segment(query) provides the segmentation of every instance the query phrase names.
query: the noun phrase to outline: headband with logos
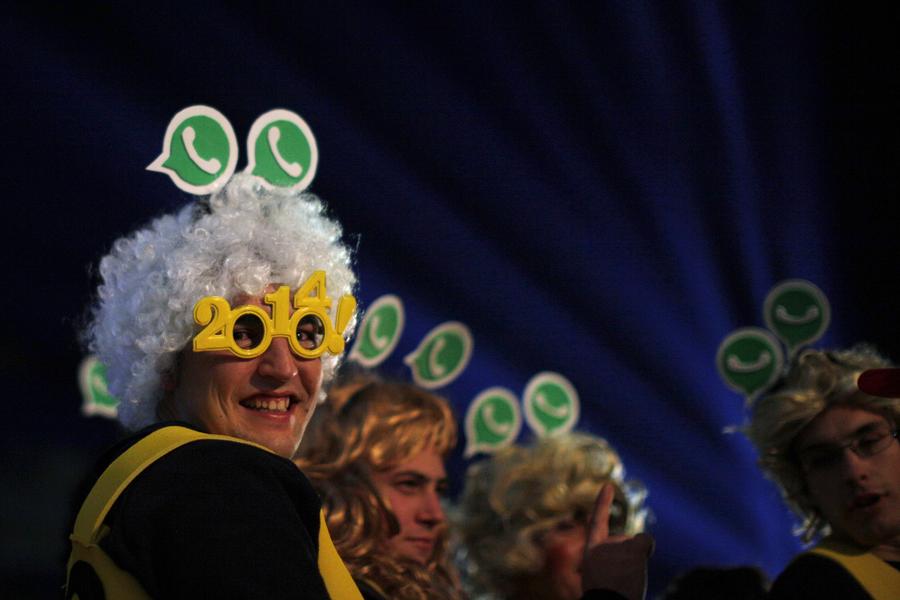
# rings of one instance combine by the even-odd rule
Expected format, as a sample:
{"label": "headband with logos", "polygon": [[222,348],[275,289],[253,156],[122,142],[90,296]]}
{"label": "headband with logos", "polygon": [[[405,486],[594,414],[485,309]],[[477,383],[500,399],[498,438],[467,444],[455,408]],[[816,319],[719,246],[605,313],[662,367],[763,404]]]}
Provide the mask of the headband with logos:
{"label": "headband with logos", "polygon": [[777,284],[768,292],[763,305],[763,317],[768,329],[757,327],[746,327],[740,328],[727,335],[720,344],[716,356],[716,366],[721,377],[728,387],[744,395],[749,403],[771,386],[783,375],[787,363],[779,339],[788,349],[788,361],[803,347],[814,342],[823,336],[830,322],[831,309],[827,298],[819,288],[807,280],[791,279]]}
{"label": "headband with logos", "polygon": [[[224,297],[208,296],[196,301],[193,312],[194,321],[202,328],[193,339],[194,352],[226,350],[241,358],[252,358],[265,353],[274,337],[286,337],[293,352],[303,358],[317,358],[327,351],[337,355],[344,350],[343,334],[356,308],[356,299],[347,294],[338,301],[335,323],[328,315],[332,300],[326,295],[326,275],[324,271],[316,271],[298,288],[291,301],[289,286],[281,286],[264,296],[263,300],[269,311],[258,305],[248,304],[233,308]],[[166,173],[179,188],[193,194],[210,194],[222,188],[234,173],[238,158],[238,149],[234,130],[224,114],[209,106],[195,105],[179,111],[168,125],[163,144],[163,153],[148,166],[148,170]],[[251,126],[247,141],[248,164],[245,170],[267,189],[284,188],[299,192],[307,188],[315,175],[318,162],[317,144],[310,128],[299,115],[284,109],[274,109],[260,116]]]}

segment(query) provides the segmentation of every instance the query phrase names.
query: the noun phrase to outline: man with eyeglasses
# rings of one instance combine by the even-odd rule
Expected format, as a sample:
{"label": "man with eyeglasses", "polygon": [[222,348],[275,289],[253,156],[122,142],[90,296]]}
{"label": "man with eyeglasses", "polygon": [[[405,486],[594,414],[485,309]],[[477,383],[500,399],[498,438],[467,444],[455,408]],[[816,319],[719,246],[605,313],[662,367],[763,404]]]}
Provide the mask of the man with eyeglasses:
{"label": "man with eyeglasses", "polygon": [[789,506],[802,518],[803,541],[819,540],[813,549],[797,557],[775,581],[769,596],[777,598],[900,599],[900,445],[896,426],[900,420],[900,392],[900,370],[886,369],[888,362],[868,347],[858,346],[849,350],[828,352],[807,349],[793,359],[786,374],[775,387],[755,402],[746,432],[760,453],[762,469],[779,485]]}
{"label": "man with eyeglasses", "polygon": [[326,216],[323,203],[312,194],[264,187],[248,174],[236,174],[219,192],[156,220],[115,244],[99,268],[102,280],[86,337],[108,369],[111,390],[120,398],[118,421],[135,432],[101,458],[74,523],[65,598],[277,598],[362,599],[330,538],[316,491],[291,461],[328,380],[336,370],[356,301],[350,293],[357,282],[339,224]]}

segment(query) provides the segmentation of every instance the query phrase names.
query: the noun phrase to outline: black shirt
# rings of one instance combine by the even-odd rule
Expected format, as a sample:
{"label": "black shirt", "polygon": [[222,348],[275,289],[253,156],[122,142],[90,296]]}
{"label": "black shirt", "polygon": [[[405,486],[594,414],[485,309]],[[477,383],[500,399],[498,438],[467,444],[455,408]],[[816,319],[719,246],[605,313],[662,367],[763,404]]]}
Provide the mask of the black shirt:
{"label": "black shirt", "polygon": [[[773,600],[868,600],[872,598],[850,573],[835,561],[823,556],[805,554],[794,560],[774,582],[768,597]],[[887,562],[894,568],[900,570],[900,562]]]}
{"label": "black shirt", "polygon": [[[153,598],[329,598],[317,567],[320,500],[306,478],[291,461],[252,446],[219,440],[201,440],[179,447],[149,466],[124,491],[105,520],[111,531],[99,544],[118,566],[132,574]],[[117,445],[100,460],[98,474],[120,454],[159,425],[147,429]]]}

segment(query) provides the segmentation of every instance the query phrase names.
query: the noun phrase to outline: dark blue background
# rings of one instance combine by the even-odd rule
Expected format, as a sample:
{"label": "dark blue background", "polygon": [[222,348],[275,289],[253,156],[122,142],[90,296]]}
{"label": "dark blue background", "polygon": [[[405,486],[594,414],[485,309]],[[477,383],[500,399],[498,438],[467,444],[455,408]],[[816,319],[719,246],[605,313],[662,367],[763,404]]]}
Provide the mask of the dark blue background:
{"label": "dark blue background", "polygon": [[[520,394],[530,376],[542,370],[557,370],[571,379],[583,399],[580,427],[608,438],[625,459],[629,475],[647,483],[657,545],[650,585],[657,592],[677,573],[695,564],[757,564],[775,574],[799,547],[776,489],[759,474],[748,442],[722,429],[743,421],[742,399],[720,383],[712,361],[719,341],[736,326],[763,325],[761,305],[769,287],[786,278],[810,278],[831,298],[834,319],[823,344],[842,345],[865,339],[896,358],[900,353],[895,295],[898,250],[897,23],[893,14],[766,1],[739,5],[708,2],[613,2],[570,5],[549,1],[481,7],[481,3],[262,6],[212,5],[78,7],[64,2],[3,9],[0,36],[4,266],[2,369],[7,396],[2,405],[2,585],[20,596],[52,594],[60,583],[71,490],[87,465],[116,434],[110,421],[80,417],[75,372],[81,353],[75,334],[96,281],[90,269],[116,237],[188,200],[165,176],[143,170],[159,153],[167,121],[182,107],[211,104],[229,117],[241,145],[255,117],[278,106],[300,112],[317,136],[321,160],[312,189],[326,200],[357,247],[363,305],[386,292],[399,294],[407,306],[407,332],[384,370],[408,379],[401,360],[435,324],[452,319],[467,322],[476,337],[473,361],[461,378],[443,390],[462,416],[470,399],[487,386],[502,385]],[[457,484],[464,465],[458,452],[451,465]]]}

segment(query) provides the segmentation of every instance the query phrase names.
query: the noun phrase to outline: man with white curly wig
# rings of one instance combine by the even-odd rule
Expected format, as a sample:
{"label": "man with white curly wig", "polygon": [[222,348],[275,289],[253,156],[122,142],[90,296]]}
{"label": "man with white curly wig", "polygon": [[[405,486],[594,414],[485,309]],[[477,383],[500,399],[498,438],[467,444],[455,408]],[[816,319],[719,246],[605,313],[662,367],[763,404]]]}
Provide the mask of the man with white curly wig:
{"label": "man with white curly wig", "polygon": [[[75,524],[67,597],[143,595],[156,598],[238,597],[293,598],[359,597],[335,551],[321,516],[319,500],[308,481],[291,461],[326,383],[334,374],[345,339],[353,329],[355,275],[339,224],[325,215],[323,203],[312,194],[266,189],[250,175],[237,174],[220,191],[118,240],[100,265],[101,283],[86,336],[90,348],[107,367],[110,391],[120,399],[118,420],[129,430],[141,430],[111,450],[98,467],[98,479]],[[105,488],[113,489],[102,502],[92,498]]]}

